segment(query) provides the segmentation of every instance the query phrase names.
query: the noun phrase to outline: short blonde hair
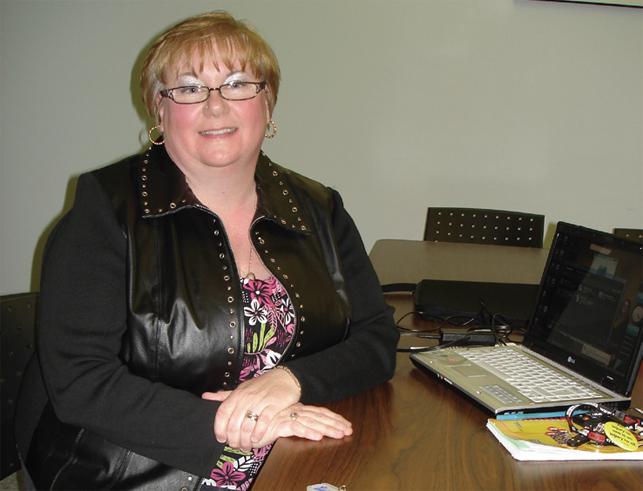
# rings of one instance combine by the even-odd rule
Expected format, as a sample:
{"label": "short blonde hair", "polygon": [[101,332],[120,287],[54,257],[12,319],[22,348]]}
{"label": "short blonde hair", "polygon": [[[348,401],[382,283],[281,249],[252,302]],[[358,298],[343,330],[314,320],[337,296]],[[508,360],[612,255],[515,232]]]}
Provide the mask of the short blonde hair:
{"label": "short blonde hair", "polygon": [[267,82],[266,95],[270,112],[272,112],[276,103],[280,80],[280,71],[277,58],[268,44],[257,32],[242,21],[236,19],[224,11],[214,11],[187,18],[162,33],[150,48],[145,57],[141,71],[140,80],[143,101],[150,115],[158,122],[157,98],[160,90],[164,88],[171,71],[176,70],[177,74],[189,64],[195,55],[202,65],[193,68],[196,73],[200,73],[206,60],[211,59],[217,69],[220,62],[231,70],[239,63],[242,70],[249,70],[260,79]]}

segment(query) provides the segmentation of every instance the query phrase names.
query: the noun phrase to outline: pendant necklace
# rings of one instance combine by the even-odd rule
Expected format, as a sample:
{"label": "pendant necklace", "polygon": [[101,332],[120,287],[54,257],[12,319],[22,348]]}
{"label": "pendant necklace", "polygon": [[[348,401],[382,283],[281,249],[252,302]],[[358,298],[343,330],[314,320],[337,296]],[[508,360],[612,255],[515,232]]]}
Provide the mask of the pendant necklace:
{"label": "pendant necklace", "polygon": [[253,250],[254,248],[252,244],[252,242],[250,242],[250,247],[248,259],[247,274],[246,272],[245,278],[249,280],[256,280],[255,275],[251,270],[251,266],[253,254]]}
{"label": "pendant necklace", "polygon": [[[247,268],[245,278],[249,280],[255,280],[256,278],[254,273],[252,272],[251,267],[253,256],[254,246],[250,238],[249,243],[248,265]],[[258,197],[255,191],[255,200],[253,218],[256,211]]]}

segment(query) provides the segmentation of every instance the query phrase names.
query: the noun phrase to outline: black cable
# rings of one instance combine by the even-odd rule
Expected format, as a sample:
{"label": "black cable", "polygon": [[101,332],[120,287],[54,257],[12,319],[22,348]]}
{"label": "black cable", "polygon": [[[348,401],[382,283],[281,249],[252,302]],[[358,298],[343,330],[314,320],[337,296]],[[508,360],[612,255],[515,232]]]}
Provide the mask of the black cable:
{"label": "black cable", "polygon": [[439,326],[437,327],[432,327],[428,329],[413,329],[405,327],[400,325],[401,321],[407,317],[407,316],[415,314],[422,315],[422,312],[416,311],[410,311],[401,316],[396,322],[397,329],[405,333],[430,333],[439,330]]}
{"label": "black cable", "polygon": [[[470,324],[476,320],[476,317],[467,316],[463,315],[451,315],[453,316],[448,316],[442,319],[444,322],[448,323],[453,326],[460,327],[464,327]],[[453,319],[465,319],[461,322],[457,322]]]}
{"label": "black cable", "polygon": [[[509,337],[516,331],[524,335],[525,329],[523,328],[517,328],[511,324],[511,322],[505,316],[500,313],[492,313],[487,307],[483,299],[480,300],[481,308],[479,315],[480,319],[483,321],[482,324],[489,325],[491,330],[494,334],[499,343],[504,344],[508,342],[516,342]],[[488,323],[485,323],[486,319],[488,319]]]}
{"label": "black cable", "polygon": [[[415,331],[414,330],[403,327],[399,325],[403,319],[410,315],[416,314],[421,316],[425,320],[441,322],[447,323],[454,326],[459,327],[463,327],[469,324],[474,321],[476,317],[467,316],[463,315],[453,315],[445,317],[438,316],[434,315],[421,311],[414,310],[406,313],[401,316],[396,322],[396,323],[400,329],[411,331]],[[460,322],[457,322],[456,319],[464,319]]]}
{"label": "black cable", "polygon": [[[498,343],[505,344],[509,342],[513,342],[510,336],[515,332],[524,333],[524,329],[514,328],[506,317],[499,313],[493,313],[487,307],[484,299],[480,299],[480,310],[476,316],[454,315],[443,317],[428,314],[424,312],[414,310],[406,313],[397,320],[396,324],[402,336],[413,336],[425,339],[441,339],[442,334],[435,334],[442,328],[438,327],[427,329],[412,329],[400,325],[401,321],[410,315],[418,314],[425,319],[446,323],[453,326],[467,328],[466,333],[491,333]],[[470,340],[470,336],[463,336],[462,338],[434,346],[413,346],[406,348],[398,348],[397,352],[425,352],[466,343]]]}
{"label": "black cable", "polygon": [[414,310],[412,311],[410,311],[401,316],[396,322],[396,324],[400,324],[400,323],[402,320],[410,315],[416,314],[420,314],[422,313]]}
{"label": "black cable", "polygon": [[[491,328],[496,338],[501,344],[505,344],[508,340],[509,336],[513,330],[509,322],[505,317],[500,314],[496,313],[491,316]],[[499,325],[496,321],[500,322]]]}

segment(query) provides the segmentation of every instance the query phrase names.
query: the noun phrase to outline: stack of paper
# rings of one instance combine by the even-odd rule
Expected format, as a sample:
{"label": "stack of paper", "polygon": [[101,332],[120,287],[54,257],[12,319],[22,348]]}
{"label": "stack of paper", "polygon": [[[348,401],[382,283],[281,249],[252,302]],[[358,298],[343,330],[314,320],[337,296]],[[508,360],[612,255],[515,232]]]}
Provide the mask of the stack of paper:
{"label": "stack of paper", "polygon": [[582,460],[643,460],[643,447],[639,447],[637,451],[627,451],[613,445],[600,446],[588,443],[572,448],[561,443],[570,432],[565,418],[549,419],[501,420],[489,419],[486,426],[515,459],[523,461],[559,461]]}

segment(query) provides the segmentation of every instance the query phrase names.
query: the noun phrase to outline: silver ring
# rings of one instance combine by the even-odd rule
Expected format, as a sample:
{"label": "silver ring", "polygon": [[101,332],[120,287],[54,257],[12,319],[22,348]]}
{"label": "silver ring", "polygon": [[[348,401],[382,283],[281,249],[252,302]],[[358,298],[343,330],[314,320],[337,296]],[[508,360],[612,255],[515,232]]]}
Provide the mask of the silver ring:
{"label": "silver ring", "polygon": [[245,417],[255,422],[258,420],[259,416],[259,415],[255,413],[250,410],[249,409],[246,413]]}
{"label": "silver ring", "polygon": [[297,419],[299,415],[296,411],[294,411],[290,413],[290,419],[294,421],[297,420]]}

